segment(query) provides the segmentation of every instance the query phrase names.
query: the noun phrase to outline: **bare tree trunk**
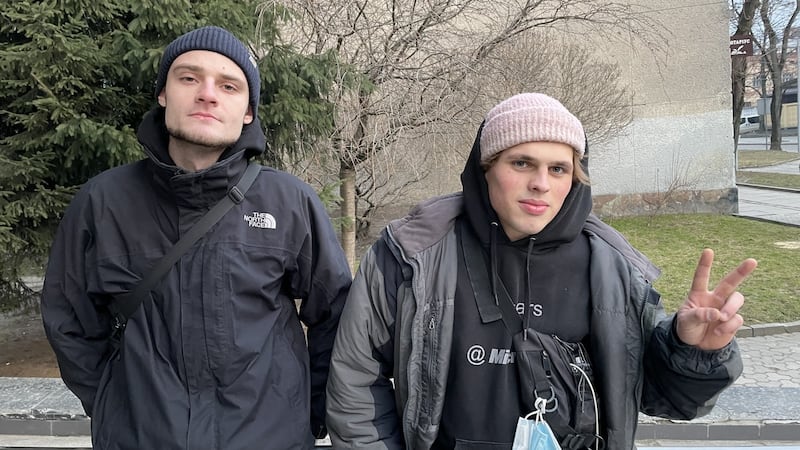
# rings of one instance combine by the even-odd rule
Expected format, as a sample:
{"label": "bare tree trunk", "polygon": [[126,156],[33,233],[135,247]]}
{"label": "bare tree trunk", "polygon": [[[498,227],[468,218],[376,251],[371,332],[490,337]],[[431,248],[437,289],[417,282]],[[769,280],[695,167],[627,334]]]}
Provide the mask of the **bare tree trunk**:
{"label": "bare tree trunk", "polygon": [[782,105],[783,83],[782,79],[776,77],[773,81],[773,95],[770,110],[772,117],[772,122],[770,142],[770,150],[781,150],[782,130],[781,126],[782,118]]}
{"label": "bare tree trunk", "polygon": [[783,72],[789,47],[789,41],[793,24],[800,11],[800,2],[795,2],[794,9],[788,18],[780,36],[773,26],[773,12],[771,8],[772,0],[761,0],[760,11],[761,22],[764,28],[764,40],[760,47],[765,57],[765,61],[773,83],[772,100],[771,104],[772,122],[770,145],[770,150],[781,150],[781,120],[783,89]]}
{"label": "bare tree trunk", "polygon": [[[740,128],[739,126],[744,102],[746,72],[747,70],[747,58],[743,56],[736,56],[732,58],[732,79],[733,113],[734,148],[738,147],[738,143]],[[751,34],[754,16],[760,0],[745,0],[738,18],[737,28],[734,35],[746,35]]]}
{"label": "bare tree trunk", "polygon": [[341,216],[342,220],[341,231],[341,241],[344,252],[352,272],[355,273],[356,265],[356,192],[355,188],[356,178],[356,173],[354,168],[347,166],[343,161],[340,165],[339,179],[341,183],[340,188],[340,194],[342,199],[341,208]]}

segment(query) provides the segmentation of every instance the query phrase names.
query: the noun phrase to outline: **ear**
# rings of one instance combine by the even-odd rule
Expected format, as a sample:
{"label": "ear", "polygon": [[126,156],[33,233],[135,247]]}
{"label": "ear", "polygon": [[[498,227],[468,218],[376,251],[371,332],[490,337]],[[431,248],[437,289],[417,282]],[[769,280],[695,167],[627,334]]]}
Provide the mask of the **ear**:
{"label": "ear", "polygon": [[162,89],[161,93],[158,96],[158,102],[160,106],[165,107],[166,107],[166,100],[165,89]]}
{"label": "ear", "polygon": [[252,111],[252,107],[248,105],[247,111],[246,112],[244,116],[243,123],[246,125],[252,123],[254,116]]}

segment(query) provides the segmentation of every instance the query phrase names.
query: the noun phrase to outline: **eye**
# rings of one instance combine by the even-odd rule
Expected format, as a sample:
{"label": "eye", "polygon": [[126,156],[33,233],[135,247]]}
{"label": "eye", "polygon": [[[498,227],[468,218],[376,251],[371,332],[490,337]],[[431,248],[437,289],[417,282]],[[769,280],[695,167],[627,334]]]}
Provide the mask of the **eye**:
{"label": "eye", "polygon": [[193,76],[189,75],[184,75],[179,78],[179,79],[181,82],[185,82],[189,83],[194,81],[196,80]]}
{"label": "eye", "polygon": [[511,164],[513,167],[523,169],[529,167],[530,165],[528,161],[519,159],[521,160],[513,160],[512,159]]}
{"label": "eye", "polygon": [[229,92],[233,92],[237,91],[237,87],[235,85],[231,84],[227,83],[229,84],[224,84],[222,85],[222,89]]}

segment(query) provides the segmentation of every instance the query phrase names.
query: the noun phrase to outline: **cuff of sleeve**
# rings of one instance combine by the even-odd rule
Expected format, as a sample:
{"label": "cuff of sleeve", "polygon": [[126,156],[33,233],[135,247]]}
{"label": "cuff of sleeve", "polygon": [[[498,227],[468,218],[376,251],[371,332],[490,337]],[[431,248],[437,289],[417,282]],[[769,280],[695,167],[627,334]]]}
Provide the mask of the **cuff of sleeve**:
{"label": "cuff of sleeve", "polygon": [[728,360],[733,352],[737,349],[738,345],[735,338],[724,347],[716,350],[706,350],[684,343],[679,337],[676,330],[677,324],[677,320],[675,314],[669,319],[669,338],[668,343],[675,353],[679,353],[690,356],[690,358],[702,361],[706,361],[712,364],[718,364]]}

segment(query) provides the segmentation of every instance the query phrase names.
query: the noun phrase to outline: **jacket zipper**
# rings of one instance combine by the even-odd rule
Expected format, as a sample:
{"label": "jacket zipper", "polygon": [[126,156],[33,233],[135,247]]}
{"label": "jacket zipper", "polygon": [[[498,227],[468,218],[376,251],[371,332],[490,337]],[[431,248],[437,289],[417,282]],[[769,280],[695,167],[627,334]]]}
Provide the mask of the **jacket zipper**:
{"label": "jacket zipper", "polygon": [[433,400],[433,396],[431,392],[428,392],[432,383],[434,375],[435,357],[435,339],[434,339],[437,320],[436,313],[431,309],[431,316],[428,322],[428,328],[427,335],[428,343],[427,347],[428,351],[428,358],[426,370],[426,376],[429,381],[427,384],[424,396],[426,400],[426,409],[429,415],[432,410]]}

